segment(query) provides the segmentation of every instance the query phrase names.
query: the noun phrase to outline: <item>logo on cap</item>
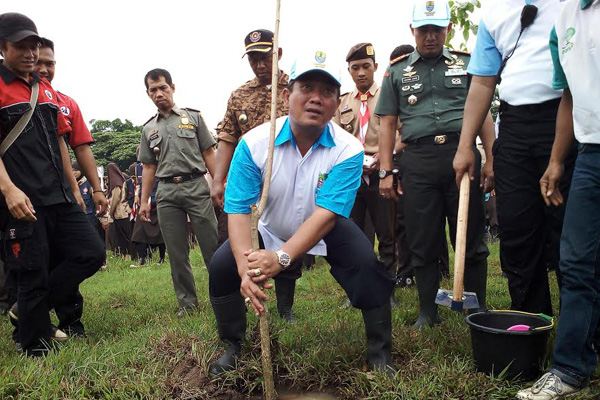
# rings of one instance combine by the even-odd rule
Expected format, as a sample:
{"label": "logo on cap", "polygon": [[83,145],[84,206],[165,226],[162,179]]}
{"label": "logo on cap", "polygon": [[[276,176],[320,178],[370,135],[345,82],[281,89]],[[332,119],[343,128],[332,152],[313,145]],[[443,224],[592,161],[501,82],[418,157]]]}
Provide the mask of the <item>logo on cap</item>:
{"label": "logo on cap", "polygon": [[435,13],[434,11],[433,13],[434,7],[434,1],[427,1],[426,4],[426,10],[429,12],[426,12],[426,15],[434,15]]}
{"label": "logo on cap", "polygon": [[318,61],[316,62],[321,64],[325,62],[326,58],[326,54],[325,52],[317,51],[315,54],[315,60]]}
{"label": "logo on cap", "polygon": [[261,38],[261,33],[257,31],[255,31],[250,34],[250,41],[254,43],[258,42]]}
{"label": "logo on cap", "polygon": [[367,46],[365,50],[366,50],[366,54],[369,56],[373,56],[374,55],[374,51],[373,46],[369,46],[371,45]]}

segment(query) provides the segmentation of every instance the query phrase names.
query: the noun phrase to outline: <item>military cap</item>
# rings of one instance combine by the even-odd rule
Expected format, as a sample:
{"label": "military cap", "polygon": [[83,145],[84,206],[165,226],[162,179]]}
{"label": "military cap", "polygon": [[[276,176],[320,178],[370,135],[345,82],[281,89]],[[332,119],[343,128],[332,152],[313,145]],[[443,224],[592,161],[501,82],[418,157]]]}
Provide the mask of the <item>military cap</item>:
{"label": "military cap", "polygon": [[371,43],[360,43],[353,46],[349,51],[346,57],[346,62],[363,59],[370,58],[375,62],[375,54],[374,49]]}
{"label": "military cap", "polygon": [[17,13],[5,13],[0,15],[0,38],[12,42],[18,42],[28,37],[33,36],[39,39],[39,37],[35,23],[25,15]]}
{"label": "military cap", "polygon": [[251,32],[246,36],[245,41],[245,51],[244,56],[251,52],[257,52],[268,53],[272,52],[273,46],[273,32],[263,29],[259,29]]}
{"label": "military cap", "polygon": [[404,45],[397,46],[392,52],[390,55],[390,61],[391,61],[403,55],[412,53],[415,49],[412,45],[408,44],[404,44]]}

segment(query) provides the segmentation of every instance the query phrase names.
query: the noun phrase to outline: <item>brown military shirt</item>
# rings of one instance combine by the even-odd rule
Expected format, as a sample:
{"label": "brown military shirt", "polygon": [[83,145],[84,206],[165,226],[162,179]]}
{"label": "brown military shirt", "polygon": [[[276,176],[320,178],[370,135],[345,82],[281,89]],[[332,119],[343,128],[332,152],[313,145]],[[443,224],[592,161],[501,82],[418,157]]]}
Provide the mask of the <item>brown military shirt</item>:
{"label": "brown military shirt", "polygon": [[[235,90],[231,95],[228,101],[227,108],[224,118],[219,124],[217,128],[219,142],[220,140],[236,144],[241,137],[250,130],[270,120],[271,94],[270,86],[262,86],[256,77]],[[277,117],[288,115],[288,111],[284,104],[282,93],[283,89],[288,86],[289,76],[282,71],[280,71],[278,82]]]}
{"label": "brown military shirt", "polygon": [[[359,92],[356,88],[352,91],[341,96],[341,102],[332,120],[360,140],[363,141],[360,136],[360,122],[359,124],[361,101]],[[378,153],[380,119],[379,115],[375,115],[375,109],[379,99],[380,89],[375,81],[368,91],[370,95],[367,101],[370,117],[368,128],[364,140],[365,153],[370,155]]]}

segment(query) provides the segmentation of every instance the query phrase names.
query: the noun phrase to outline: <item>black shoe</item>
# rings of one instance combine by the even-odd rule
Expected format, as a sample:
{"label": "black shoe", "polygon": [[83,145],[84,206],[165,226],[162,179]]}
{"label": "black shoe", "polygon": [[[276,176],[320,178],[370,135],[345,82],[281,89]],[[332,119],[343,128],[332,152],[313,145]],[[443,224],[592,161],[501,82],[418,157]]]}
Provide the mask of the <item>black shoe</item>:
{"label": "black shoe", "polygon": [[215,316],[220,339],[227,344],[227,348],[224,354],[209,367],[209,375],[218,376],[233,370],[237,367],[237,361],[241,353],[241,343],[245,336],[246,324],[246,306],[244,300],[238,292],[222,297],[210,297]]}
{"label": "black shoe", "polygon": [[275,286],[277,301],[277,307],[280,317],[290,323],[294,322],[296,318],[292,310],[294,300],[296,281],[295,279],[275,279]]}
{"label": "black shoe", "polygon": [[391,320],[391,308],[390,303],[386,301],[381,307],[374,309],[366,310],[362,310],[363,319],[364,321],[367,340],[367,364],[371,370],[383,372],[391,376],[397,371],[392,361],[391,351],[392,345]]}
{"label": "black shoe", "polygon": [[419,299],[419,316],[417,320],[413,325],[413,329],[419,329],[426,325],[431,327],[442,322],[441,318],[438,312],[438,307],[435,300],[439,286],[440,271],[438,263],[435,262],[421,267],[415,268],[416,283]]}
{"label": "black shoe", "polygon": [[64,327],[61,326],[60,329],[71,338],[80,339],[86,339],[87,337],[83,324],[79,323],[80,324],[76,324]]}
{"label": "black shoe", "polygon": [[160,258],[157,263],[159,265],[160,265],[164,264],[165,260],[164,258]]}
{"label": "black shoe", "polygon": [[400,288],[404,288],[413,286],[415,285],[414,278],[411,276],[401,276],[397,278],[396,283],[396,287]]}

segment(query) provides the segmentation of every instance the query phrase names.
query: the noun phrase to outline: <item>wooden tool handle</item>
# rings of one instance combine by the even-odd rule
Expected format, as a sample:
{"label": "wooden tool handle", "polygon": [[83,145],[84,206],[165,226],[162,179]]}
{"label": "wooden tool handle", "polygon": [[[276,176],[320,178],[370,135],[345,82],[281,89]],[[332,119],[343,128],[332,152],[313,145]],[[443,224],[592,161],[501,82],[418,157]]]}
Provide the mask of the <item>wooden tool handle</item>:
{"label": "wooden tool handle", "polygon": [[469,200],[470,190],[470,180],[467,172],[462,176],[459,192],[459,200],[457,222],[457,228],[455,246],[454,271],[453,300],[458,302],[462,302],[464,278],[464,273],[466,246],[466,241],[468,217]]}

